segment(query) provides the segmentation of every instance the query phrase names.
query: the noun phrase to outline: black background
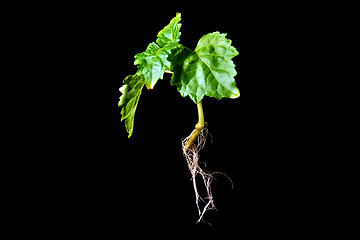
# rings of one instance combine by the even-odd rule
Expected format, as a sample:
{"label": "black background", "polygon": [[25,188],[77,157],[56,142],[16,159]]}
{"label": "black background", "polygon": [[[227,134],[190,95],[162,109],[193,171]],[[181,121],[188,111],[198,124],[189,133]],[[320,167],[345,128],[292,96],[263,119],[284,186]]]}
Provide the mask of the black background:
{"label": "black background", "polygon": [[[50,230],[50,234],[66,234],[72,230],[79,236],[87,235],[104,237],[147,234],[147,236],[169,236],[169,229],[172,234],[201,236],[218,232],[224,236],[288,236],[305,234],[316,226],[318,211],[308,211],[317,204],[313,199],[315,189],[304,189],[313,172],[302,173],[309,167],[309,160],[304,159],[302,150],[308,147],[290,137],[306,128],[306,118],[293,109],[300,107],[297,101],[289,101],[290,97],[299,94],[294,89],[300,85],[301,72],[293,73],[294,63],[289,61],[290,49],[296,45],[299,52],[302,47],[297,44],[300,37],[292,30],[298,28],[297,22],[286,22],[287,17],[277,11],[278,6],[253,5],[221,6],[213,10],[203,10],[202,3],[190,7],[168,6],[164,9],[153,5],[139,7],[135,5],[112,6],[84,5],[52,6],[40,14],[34,14],[35,22],[23,23],[29,31],[29,35],[41,50],[31,50],[41,58],[42,76],[50,81],[45,94],[52,101],[44,103],[45,117],[40,124],[47,124],[44,142],[37,147],[39,160],[30,164],[39,173],[32,176],[38,181],[29,183],[30,197],[36,204],[35,210],[28,210],[33,207],[31,200],[23,211],[30,211],[29,222],[35,216],[40,219],[37,230],[44,228]],[[144,51],[149,43],[156,40],[157,33],[175,16],[176,12],[182,12],[181,43],[193,50],[201,36],[210,32],[219,31],[227,35],[240,54],[233,59],[238,73],[235,78],[241,93],[239,98],[218,100],[205,97],[203,101],[204,113],[211,134],[205,147],[200,153],[207,170],[223,172],[232,179],[233,189],[227,177],[216,175],[212,188],[217,211],[206,212],[204,219],[212,225],[196,223],[198,217],[190,174],[181,150],[181,139],[191,133],[197,121],[197,106],[188,98],[182,98],[174,86],[169,86],[170,75],[165,75],[151,91],[144,89],[137,109],[133,136],[129,140],[117,105],[120,94],[119,89],[125,76],[136,73],[137,68],[133,64],[135,54]],[[289,8],[287,14],[291,15],[296,10]]]}

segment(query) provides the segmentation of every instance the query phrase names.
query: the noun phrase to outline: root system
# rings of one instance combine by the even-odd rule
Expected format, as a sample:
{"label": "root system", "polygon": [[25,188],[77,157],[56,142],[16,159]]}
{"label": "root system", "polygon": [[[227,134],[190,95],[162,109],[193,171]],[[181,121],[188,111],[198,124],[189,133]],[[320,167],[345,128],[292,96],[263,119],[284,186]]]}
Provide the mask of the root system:
{"label": "root system", "polygon": [[[207,210],[216,210],[216,208],[213,200],[213,196],[211,190],[211,183],[213,179],[213,174],[221,172],[207,172],[202,169],[199,164],[200,163],[199,158],[199,152],[204,146],[206,142],[208,131],[207,127],[204,127],[194,143],[190,149],[186,147],[187,142],[191,134],[187,137],[182,140],[182,145],[183,153],[187,161],[188,167],[190,171],[192,176],[192,180],[195,193],[196,205],[198,210],[199,218],[196,222],[204,221],[203,218],[204,215]],[[199,193],[196,178],[200,174],[203,183],[206,190],[206,196],[202,197]],[[232,180],[228,177],[230,181]]]}

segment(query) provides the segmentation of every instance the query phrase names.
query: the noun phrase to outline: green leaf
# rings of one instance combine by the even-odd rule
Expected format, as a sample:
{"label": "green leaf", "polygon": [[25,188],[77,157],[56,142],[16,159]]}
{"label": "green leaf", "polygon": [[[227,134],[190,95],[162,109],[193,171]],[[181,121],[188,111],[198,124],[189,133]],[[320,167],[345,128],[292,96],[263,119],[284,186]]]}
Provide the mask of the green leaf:
{"label": "green leaf", "polygon": [[180,32],[181,24],[179,23],[181,20],[181,14],[179,13],[177,13],[175,18],[172,19],[169,24],[162,30],[158,33],[156,43],[161,47],[165,46],[167,44],[175,42],[179,42],[181,33]]}
{"label": "green leaf", "polygon": [[142,75],[145,84],[148,89],[152,89],[158,80],[163,78],[164,71],[170,69],[170,61],[167,60],[173,46],[169,44],[161,48],[155,42],[151,42],[145,52],[137,54],[135,57],[135,65],[139,65],[137,73]]}
{"label": "green leaf", "polygon": [[171,60],[173,75],[171,82],[172,85],[177,85],[177,88],[183,97],[189,96],[196,104],[200,102],[204,96],[214,97],[220,100],[222,97],[232,98],[236,98],[240,96],[240,92],[236,85],[234,77],[236,74],[235,65],[231,59],[239,54],[235,47],[231,46],[231,40],[227,39],[225,34],[220,34],[219,32],[215,32],[203,36],[199,41],[195,51],[186,48],[181,52],[175,55]]}
{"label": "green leaf", "polygon": [[158,80],[163,78],[165,70],[170,70],[170,62],[168,59],[171,54],[173,49],[177,49],[179,40],[181,34],[179,30],[180,30],[181,24],[178,23],[181,19],[181,14],[177,13],[176,17],[171,20],[169,24],[165,27],[158,33],[157,44],[153,42],[149,44],[145,52],[139,53],[135,56],[135,65],[138,65],[138,71],[137,73],[143,75],[143,80],[145,84],[148,89],[153,89]]}
{"label": "green leaf", "polygon": [[123,80],[124,85],[119,89],[122,94],[119,101],[118,106],[122,108],[121,112],[122,116],[121,121],[125,120],[125,125],[126,129],[129,134],[128,137],[130,138],[132,134],[134,125],[134,119],[136,110],[138,103],[142,90],[144,83],[140,75],[129,75]]}

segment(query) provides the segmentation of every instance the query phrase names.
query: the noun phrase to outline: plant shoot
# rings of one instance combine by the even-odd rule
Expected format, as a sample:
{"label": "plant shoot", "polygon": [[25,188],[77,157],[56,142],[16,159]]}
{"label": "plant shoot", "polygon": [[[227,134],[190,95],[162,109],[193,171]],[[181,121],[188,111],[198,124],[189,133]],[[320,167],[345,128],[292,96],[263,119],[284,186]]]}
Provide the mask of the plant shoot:
{"label": "plant shoot", "polygon": [[[196,204],[199,216],[198,222],[202,220],[205,212],[211,209],[215,209],[213,198],[210,187],[212,179],[214,173],[205,172],[199,165],[199,151],[205,146],[208,130],[205,124],[202,102],[203,96],[214,97],[219,100],[223,98],[236,98],[240,96],[240,92],[236,85],[234,77],[237,73],[232,58],[239,54],[235,47],[231,46],[231,40],[227,39],[225,34],[218,32],[209,33],[200,38],[194,51],[180,44],[181,13],[177,13],[175,18],[172,19],[169,24],[158,33],[156,41],[149,44],[147,48],[144,52],[136,54],[134,64],[137,65],[137,72],[133,75],[129,75],[123,80],[123,84],[120,90],[122,94],[118,105],[121,109],[121,121],[125,120],[125,126],[130,139],[134,129],[134,119],[137,106],[144,86],[148,89],[153,89],[159,79],[163,79],[165,73],[172,74],[170,84],[176,86],[178,91],[182,97],[188,97],[197,105],[198,113],[198,122],[190,135],[182,140],[182,149],[192,176],[192,180],[195,193]],[[197,175],[200,175],[206,190],[206,196],[202,198],[199,194],[196,179]]]}

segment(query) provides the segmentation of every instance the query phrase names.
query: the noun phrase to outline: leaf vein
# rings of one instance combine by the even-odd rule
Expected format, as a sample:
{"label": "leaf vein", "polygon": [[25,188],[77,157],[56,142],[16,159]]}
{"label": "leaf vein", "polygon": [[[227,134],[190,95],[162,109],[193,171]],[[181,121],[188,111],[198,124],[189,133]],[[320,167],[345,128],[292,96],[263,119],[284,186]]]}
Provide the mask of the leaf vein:
{"label": "leaf vein", "polygon": [[195,51],[199,57],[199,62],[200,60],[200,59],[204,62],[214,76],[217,81],[219,81],[219,80],[214,73],[212,69],[209,65],[201,56],[197,51],[196,49]]}

